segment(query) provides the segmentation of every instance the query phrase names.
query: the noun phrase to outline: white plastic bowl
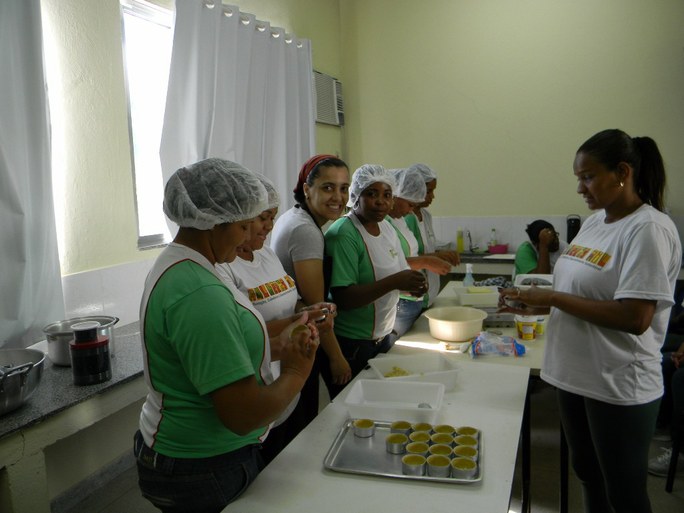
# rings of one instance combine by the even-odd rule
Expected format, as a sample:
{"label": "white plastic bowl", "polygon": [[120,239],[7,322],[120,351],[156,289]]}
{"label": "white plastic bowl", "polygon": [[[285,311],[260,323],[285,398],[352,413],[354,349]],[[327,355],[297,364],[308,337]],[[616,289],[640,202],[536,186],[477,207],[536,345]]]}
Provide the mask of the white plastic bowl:
{"label": "white plastic bowl", "polygon": [[482,329],[483,322],[487,315],[485,311],[469,307],[455,306],[430,308],[423,314],[428,318],[430,334],[433,338],[446,341],[462,342],[473,338],[479,334]]}

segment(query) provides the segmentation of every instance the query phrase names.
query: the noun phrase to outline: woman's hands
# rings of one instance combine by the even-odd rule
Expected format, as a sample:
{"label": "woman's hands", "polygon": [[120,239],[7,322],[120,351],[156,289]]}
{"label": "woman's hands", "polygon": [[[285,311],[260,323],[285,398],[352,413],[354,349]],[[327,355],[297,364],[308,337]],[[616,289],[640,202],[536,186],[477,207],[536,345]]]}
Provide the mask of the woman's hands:
{"label": "woman's hands", "polygon": [[523,315],[543,315],[549,313],[552,290],[538,287],[534,285],[528,289],[521,289],[517,287],[499,289],[499,301],[498,303],[499,311],[515,313]]}
{"label": "woman's hands", "polygon": [[309,321],[308,312],[304,312],[299,319],[286,328],[279,336],[281,358],[280,359],[281,375],[285,373],[294,374],[299,376],[306,380],[311,371],[314,359],[319,343],[319,333],[314,323]]}
{"label": "woman's hands", "polygon": [[397,282],[396,289],[407,292],[416,297],[422,296],[427,292],[428,286],[427,280],[424,274],[420,271],[408,270],[397,272],[394,276]]}
{"label": "woman's hands", "polygon": [[320,333],[325,333],[333,330],[334,324],[334,319],[337,314],[337,307],[335,303],[327,302],[319,302],[299,309],[299,312],[307,311],[310,319],[314,321],[317,328]]}
{"label": "woman's hands", "polygon": [[449,262],[452,266],[456,266],[460,264],[460,256],[457,251],[449,250],[439,250],[434,253],[434,257],[435,256]]}

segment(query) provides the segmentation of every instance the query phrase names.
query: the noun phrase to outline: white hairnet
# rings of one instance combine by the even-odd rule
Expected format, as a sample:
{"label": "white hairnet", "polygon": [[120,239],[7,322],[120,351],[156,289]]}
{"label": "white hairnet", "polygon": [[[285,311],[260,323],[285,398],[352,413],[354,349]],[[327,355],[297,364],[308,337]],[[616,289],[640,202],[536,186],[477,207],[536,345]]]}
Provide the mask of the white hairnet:
{"label": "white hairnet", "polygon": [[421,173],[425,182],[429,182],[437,179],[437,175],[430,167],[425,164],[419,163],[411,165],[409,169],[414,169]]}
{"label": "white hairnet", "polygon": [[421,173],[414,168],[409,168],[405,169],[395,169],[390,171],[396,183],[396,187],[393,191],[393,195],[413,203],[422,203],[425,199],[427,192],[426,183]]}
{"label": "white hairnet", "polygon": [[352,207],[356,204],[364,190],[374,183],[379,182],[385,183],[389,185],[391,189],[394,189],[396,184],[391,174],[381,165],[368,164],[364,164],[355,171],[353,175],[349,191],[349,198],[347,206]]}
{"label": "white hairnet", "polygon": [[170,219],[181,227],[208,230],[219,224],[236,222],[254,218],[267,208],[267,192],[256,175],[239,164],[218,158],[209,158],[179,169],[170,177],[165,187],[163,210]]}
{"label": "white hairnet", "polygon": [[263,210],[278,208],[280,203],[279,198],[279,194],[277,191],[273,182],[263,175],[259,173],[254,173],[261,182],[265,188],[267,193],[267,207]]}

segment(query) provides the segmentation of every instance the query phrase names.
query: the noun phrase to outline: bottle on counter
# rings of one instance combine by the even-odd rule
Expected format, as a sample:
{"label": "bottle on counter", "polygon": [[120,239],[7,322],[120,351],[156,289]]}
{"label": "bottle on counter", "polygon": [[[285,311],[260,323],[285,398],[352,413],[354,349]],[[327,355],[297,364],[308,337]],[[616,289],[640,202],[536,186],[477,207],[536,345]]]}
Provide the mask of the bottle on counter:
{"label": "bottle on counter", "polygon": [[462,227],[458,226],[456,232],[456,250],[459,254],[464,252],[464,244],[463,231]]}
{"label": "bottle on counter", "polygon": [[491,230],[490,238],[488,242],[488,246],[493,246],[497,245],[497,237],[496,230],[497,229],[493,228]]}
{"label": "bottle on counter", "polygon": [[469,287],[474,285],[474,278],[472,272],[472,264],[470,263],[466,263],[466,272],[465,276],[463,280],[463,286],[465,287]]}

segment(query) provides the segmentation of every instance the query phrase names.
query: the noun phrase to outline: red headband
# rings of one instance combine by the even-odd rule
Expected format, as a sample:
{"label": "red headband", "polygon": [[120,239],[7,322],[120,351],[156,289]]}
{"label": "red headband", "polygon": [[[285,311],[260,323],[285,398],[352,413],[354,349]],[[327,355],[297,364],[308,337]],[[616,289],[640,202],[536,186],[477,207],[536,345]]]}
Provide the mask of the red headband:
{"label": "red headband", "polygon": [[309,175],[322,161],[330,159],[339,159],[335,155],[327,154],[319,154],[321,155],[316,155],[307,160],[302,166],[299,173],[297,183],[293,191],[296,194],[303,192],[303,186],[307,179]]}

